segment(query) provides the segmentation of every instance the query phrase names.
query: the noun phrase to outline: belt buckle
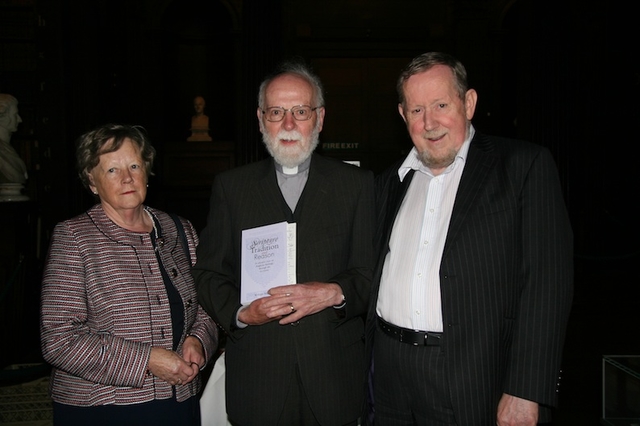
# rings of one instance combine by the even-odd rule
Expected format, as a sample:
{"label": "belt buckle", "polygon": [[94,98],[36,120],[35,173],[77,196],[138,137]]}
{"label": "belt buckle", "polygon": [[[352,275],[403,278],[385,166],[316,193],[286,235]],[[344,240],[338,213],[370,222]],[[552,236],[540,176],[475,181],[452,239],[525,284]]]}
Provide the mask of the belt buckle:
{"label": "belt buckle", "polygon": [[401,328],[399,331],[400,342],[404,343],[408,343],[414,346],[419,346],[424,345],[427,343],[425,341],[421,342],[417,341],[417,339],[415,339],[415,335],[410,333],[405,333],[405,331],[409,331]]}

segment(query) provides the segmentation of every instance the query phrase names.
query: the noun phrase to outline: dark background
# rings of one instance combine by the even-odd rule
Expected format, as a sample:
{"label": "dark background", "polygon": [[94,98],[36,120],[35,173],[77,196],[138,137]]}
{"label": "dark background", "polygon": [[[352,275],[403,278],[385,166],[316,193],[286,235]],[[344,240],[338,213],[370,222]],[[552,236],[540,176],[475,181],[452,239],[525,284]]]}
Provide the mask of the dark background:
{"label": "dark background", "polygon": [[[378,173],[412,147],[397,109],[395,82],[401,67],[417,54],[436,49],[452,53],[464,62],[480,98],[473,124],[481,131],[526,139],[549,148],[556,159],[575,235],[575,299],[568,333],[557,425],[598,425],[602,412],[602,355],[640,355],[638,272],[632,265],[639,260],[638,181],[636,173],[640,83],[637,54],[638,36],[630,4],[622,1],[601,2],[534,0],[331,0],[320,1],[242,0],[0,0],[0,92],[16,96],[23,121],[11,142],[29,167],[28,202],[1,203],[0,278],[0,317],[2,321],[0,366],[41,361],[37,331],[40,277],[53,225],[87,209],[93,200],[81,186],[74,170],[73,143],[78,136],[94,126],[114,121],[145,126],[158,152],[147,203],[188,217],[200,231],[205,224],[209,186],[217,172],[265,157],[255,115],[257,85],[279,60],[296,54],[307,59],[325,82],[327,114],[319,151],[339,159],[360,161],[361,165]],[[187,143],[193,96],[206,98],[213,142]],[[635,404],[634,416],[640,419],[640,386],[637,377],[631,386],[618,385]]]}

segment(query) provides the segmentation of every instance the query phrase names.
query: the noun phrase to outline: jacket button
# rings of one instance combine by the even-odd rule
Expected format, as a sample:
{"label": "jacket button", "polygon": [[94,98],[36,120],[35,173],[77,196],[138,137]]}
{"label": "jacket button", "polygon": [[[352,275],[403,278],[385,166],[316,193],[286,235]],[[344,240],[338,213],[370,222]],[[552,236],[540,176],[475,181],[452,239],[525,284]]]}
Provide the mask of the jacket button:
{"label": "jacket button", "polygon": [[176,269],[174,267],[171,271],[171,274],[173,278],[176,278],[178,275],[178,273]]}

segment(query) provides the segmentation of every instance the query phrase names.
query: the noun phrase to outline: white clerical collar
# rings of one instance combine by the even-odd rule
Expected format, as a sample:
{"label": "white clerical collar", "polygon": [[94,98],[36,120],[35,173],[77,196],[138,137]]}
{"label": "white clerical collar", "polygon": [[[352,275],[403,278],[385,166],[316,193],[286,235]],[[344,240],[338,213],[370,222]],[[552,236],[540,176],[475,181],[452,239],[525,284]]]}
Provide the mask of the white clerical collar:
{"label": "white clerical collar", "polygon": [[275,161],[276,170],[287,176],[294,176],[300,173],[304,172],[309,169],[310,162],[312,157],[309,157],[299,165],[292,167],[286,167],[276,162]]}

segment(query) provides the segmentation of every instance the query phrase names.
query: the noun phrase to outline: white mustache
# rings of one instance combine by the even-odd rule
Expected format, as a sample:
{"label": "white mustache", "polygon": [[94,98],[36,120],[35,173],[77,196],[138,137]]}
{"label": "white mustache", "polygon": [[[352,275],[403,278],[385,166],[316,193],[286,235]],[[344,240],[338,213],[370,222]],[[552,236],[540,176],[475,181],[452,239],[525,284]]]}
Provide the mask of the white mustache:
{"label": "white mustache", "polygon": [[293,130],[292,131],[280,130],[277,134],[275,138],[277,140],[300,140],[303,138],[301,133],[297,131]]}

